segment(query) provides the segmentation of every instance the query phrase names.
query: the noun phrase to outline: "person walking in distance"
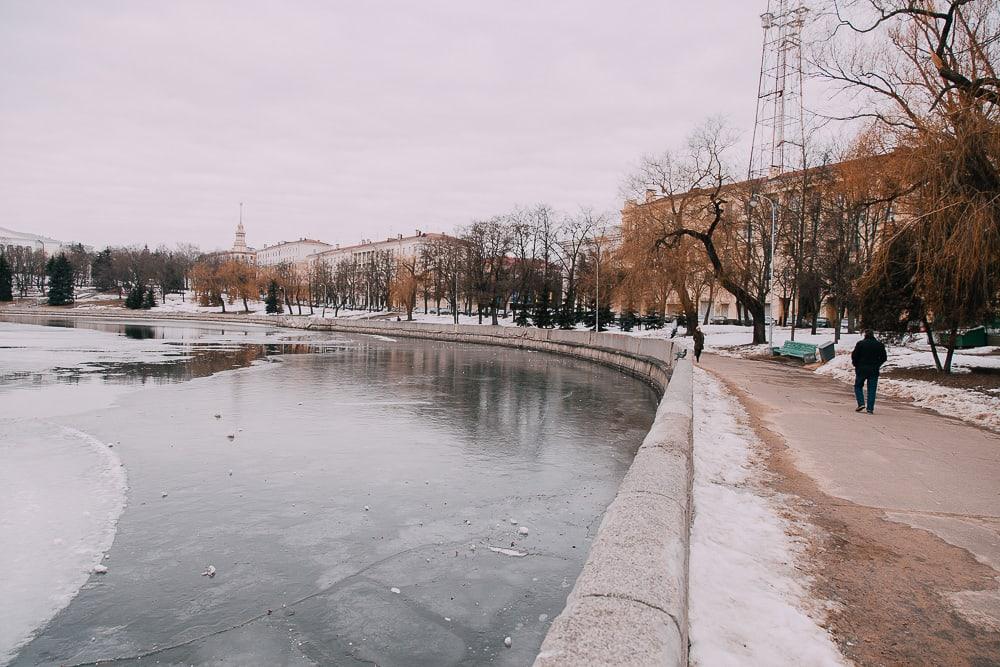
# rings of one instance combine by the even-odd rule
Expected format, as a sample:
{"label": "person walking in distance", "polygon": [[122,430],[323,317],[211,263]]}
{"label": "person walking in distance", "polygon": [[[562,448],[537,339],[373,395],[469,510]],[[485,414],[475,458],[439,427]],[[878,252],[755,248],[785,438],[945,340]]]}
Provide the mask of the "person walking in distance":
{"label": "person walking in distance", "polygon": [[704,347],[705,337],[700,327],[696,327],[692,335],[694,342],[694,350],[696,362],[700,362],[700,357]]}
{"label": "person walking in distance", "polygon": [[[852,353],[852,363],[855,369],[856,377],[854,387],[857,404],[856,413],[866,409],[868,414],[873,414],[880,367],[887,361],[886,347],[874,337],[874,332],[868,328],[864,332],[864,338],[857,343]],[[865,399],[864,386],[867,382],[867,402]]]}

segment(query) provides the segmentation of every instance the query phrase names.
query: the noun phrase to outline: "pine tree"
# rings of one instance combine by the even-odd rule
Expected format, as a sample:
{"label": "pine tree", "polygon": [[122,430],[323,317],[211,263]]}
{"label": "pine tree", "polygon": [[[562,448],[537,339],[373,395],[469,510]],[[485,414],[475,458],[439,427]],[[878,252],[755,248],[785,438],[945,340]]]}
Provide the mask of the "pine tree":
{"label": "pine tree", "polygon": [[108,292],[113,291],[116,287],[114,276],[113,259],[113,252],[110,248],[106,248],[95,255],[91,263],[91,279],[95,288],[101,292]]}
{"label": "pine tree", "polygon": [[131,288],[125,301],[126,308],[135,310],[136,309],[141,309],[143,306],[145,291],[143,287],[137,284]]}
{"label": "pine tree", "polygon": [[48,304],[55,306],[72,304],[74,300],[74,273],[72,264],[63,252],[57,256],[50,258],[46,265],[46,269],[48,281]]}
{"label": "pine tree", "polygon": [[8,302],[13,301],[12,282],[12,273],[10,265],[4,253],[0,253],[0,302]]}
{"label": "pine tree", "polygon": [[543,328],[551,328],[555,325],[552,308],[550,306],[550,295],[548,290],[543,290],[539,297],[539,299],[535,305],[533,315],[533,322],[536,327]]}
{"label": "pine tree", "polygon": [[609,305],[605,305],[600,308],[600,331],[606,331],[608,326],[614,325],[616,321],[616,315]]}
{"label": "pine tree", "polygon": [[517,305],[513,320],[516,326],[523,327],[530,326],[531,322],[529,316],[529,310],[526,304],[522,303]]}
{"label": "pine tree", "polygon": [[649,310],[643,320],[643,324],[646,329],[662,329],[664,325],[664,317],[656,310]]}
{"label": "pine tree", "polygon": [[639,322],[635,312],[632,308],[626,307],[622,312],[620,318],[620,327],[622,331],[627,332],[632,331],[633,329]]}
{"label": "pine tree", "polygon": [[268,285],[265,300],[265,312],[268,314],[277,314],[282,312],[282,308],[279,299],[279,287],[277,281],[271,280]]}
{"label": "pine tree", "polygon": [[566,303],[559,312],[557,318],[557,323],[560,329],[573,329],[579,319],[577,314],[570,303]]}
{"label": "pine tree", "polygon": [[157,306],[157,304],[155,292],[153,287],[149,287],[145,294],[143,298],[142,305],[142,309],[150,309]]}

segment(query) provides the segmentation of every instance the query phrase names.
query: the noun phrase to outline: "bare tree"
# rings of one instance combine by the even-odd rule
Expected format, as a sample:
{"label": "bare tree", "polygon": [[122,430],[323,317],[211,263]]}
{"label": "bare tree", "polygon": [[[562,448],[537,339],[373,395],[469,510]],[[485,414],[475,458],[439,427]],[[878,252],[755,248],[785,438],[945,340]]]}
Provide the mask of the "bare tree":
{"label": "bare tree", "polygon": [[[858,107],[849,118],[869,120],[880,134],[880,152],[892,152],[895,159],[882,161],[903,184],[893,217],[859,286],[867,319],[889,326],[919,319],[941,331],[948,354],[940,369],[949,373],[958,328],[978,323],[997,308],[1000,291],[1000,81],[996,70],[1000,57],[1000,5],[991,0],[872,0],[868,3],[834,2],[833,40],[815,58],[819,73],[858,95]],[[895,284],[907,292],[890,298],[885,286]],[[889,303],[913,305],[896,313],[886,310]]]}
{"label": "bare tree", "polygon": [[[643,203],[646,219],[657,227],[654,237],[654,248],[674,249],[686,238],[694,239],[701,246],[718,282],[734,296],[753,320],[753,343],[758,344],[765,342],[765,308],[763,296],[767,289],[754,290],[747,264],[740,265],[741,253],[726,251],[734,249],[744,224],[733,212],[744,213],[749,221],[755,219],[746,203],[749,193],[742,193],[732,186],[733,182],[727,160],[727,154],[735,139],[720,120],[709,120],[690,137],[683,151],[645,158],[639,170],[631,179],[632,189],[649,193],[650,201]],[[765,268],[772,259],[766,251],[764,261]],[[751,244],[748,233],[745,243]],[[748,261],[755,260],[755,254]]]}

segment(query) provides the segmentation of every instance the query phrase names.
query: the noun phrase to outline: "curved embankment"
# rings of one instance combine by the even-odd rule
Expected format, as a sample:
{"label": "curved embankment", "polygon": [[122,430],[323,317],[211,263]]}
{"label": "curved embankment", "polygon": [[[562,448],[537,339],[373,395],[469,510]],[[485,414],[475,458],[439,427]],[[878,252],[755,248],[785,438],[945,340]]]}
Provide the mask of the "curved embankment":
{"label": "curved embankment", "polygon": [[[689,361],[676,359],[673,342],[603,333],[466,325],[448,325],[376,320],[335,320],[288,316],[159,316],[142,314],[118,319],[175,319],[275,325],[299,329],[420,338],[502,346],[562,354],[618,368],[652,384],[662,396],[656,417],[615,497],[607,509],[584,566],[562,612],[553,622],[534,664],[541,667],[589,664],[613,664],[686,665],[688,650],[687,618],[689,535],[692,506],[692,369]],[[40,310],[18,314],[49,315],[53,312]]]}

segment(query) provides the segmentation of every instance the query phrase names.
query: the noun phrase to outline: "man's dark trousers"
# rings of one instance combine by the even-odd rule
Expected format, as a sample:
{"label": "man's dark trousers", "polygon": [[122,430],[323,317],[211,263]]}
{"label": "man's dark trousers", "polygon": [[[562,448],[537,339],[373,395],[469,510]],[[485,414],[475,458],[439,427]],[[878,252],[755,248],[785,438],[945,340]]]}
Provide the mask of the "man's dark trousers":
{"label": "man's dark trousers", "polygon": [[[859,367],[855,369],[856,373],[856,378],[854,386],[855,394],[857,401],[859,407],[865,406],[868,412],[873,412],[879,375],[878,369],[863,368]],[[865,399],[864,386],[867,381],[867,403]]]}

